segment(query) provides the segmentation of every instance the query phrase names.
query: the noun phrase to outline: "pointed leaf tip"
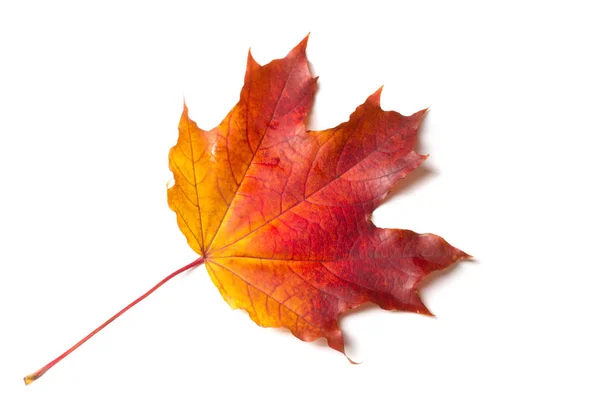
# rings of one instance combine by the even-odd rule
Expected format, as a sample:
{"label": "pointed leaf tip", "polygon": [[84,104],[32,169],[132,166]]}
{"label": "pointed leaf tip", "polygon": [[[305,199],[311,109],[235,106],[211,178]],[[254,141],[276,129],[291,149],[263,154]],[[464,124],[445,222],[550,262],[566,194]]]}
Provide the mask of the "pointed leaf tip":
{"label": "pointed leaf tip", "polygon": [[377,106],[380,106],[380,101],[381,95],[383,88],[383,86],[381,86],[372,94],[367,98],[367,101]]}
{"label": "pointed leaf tip", "polygon": [[426,108],[421,110],[413,114],[415,117],[419,117],[421,121],[422,120],[423,120],[425,116],[429,111],[429,107]]}
{"label": "pointed leaf tip", "polygon": [[247,61],[247,65],[246,70],[247,72],[253,69],[261,67],[260,66],[260,65],[253,57],[251,50],[251,48],[249,48],[248,51]]}
{"label": "pointed leaf tip", "polygon": [[289,52],[288,56],[298,53],[302,54],[305,56],[309,35],[307,35]]}
{"label": "pointed leaf tip", "polygon": [[475,258],[471,255],[461,250],[457,250],[460,252],[456,255],[458,256],[457,260],[471,260]]}
{"label": "pointed leaf tip", "polygon": [[310,31],[300,42],[297,47],[306,49],[308,41],[310,36]]}

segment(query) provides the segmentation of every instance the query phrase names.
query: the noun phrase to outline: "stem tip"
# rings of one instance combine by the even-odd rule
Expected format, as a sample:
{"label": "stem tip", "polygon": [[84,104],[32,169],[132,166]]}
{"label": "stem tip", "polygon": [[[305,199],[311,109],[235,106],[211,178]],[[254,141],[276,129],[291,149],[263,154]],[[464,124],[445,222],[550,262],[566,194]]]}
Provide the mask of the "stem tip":
{"label": "stem tip", "polygon": [[42,372],[38,371],[26,376],[23,378],[25,385],[29,385],[30,384],[41,377],[45,372]]}

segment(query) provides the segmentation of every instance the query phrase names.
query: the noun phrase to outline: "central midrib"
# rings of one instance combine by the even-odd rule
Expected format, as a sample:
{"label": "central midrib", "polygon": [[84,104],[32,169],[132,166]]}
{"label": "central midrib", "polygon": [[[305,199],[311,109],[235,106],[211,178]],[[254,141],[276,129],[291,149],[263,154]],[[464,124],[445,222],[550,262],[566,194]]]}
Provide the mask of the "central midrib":
{"label": "central midrib", "polygon": [[[279,95],[272,114],[260,140],[249,162],[247,167],[242,176],[240,183],[236,189],[234,195],[229,203],[225,212],[206,250],[207,251],[206,256],[210,255],[210,250],[213,243],[221,228],[225,218],[229,212],[230,208],[238,193],[238,191],[246,178],[246,175],[254,160],[270,127],[282,97],[285,89],[289,81],[292,72],[295,66],[295,63],[298,58],[297,55],[288,72],[286,80]],[[246,125],[246,131],[248,131],[248,125]]]}

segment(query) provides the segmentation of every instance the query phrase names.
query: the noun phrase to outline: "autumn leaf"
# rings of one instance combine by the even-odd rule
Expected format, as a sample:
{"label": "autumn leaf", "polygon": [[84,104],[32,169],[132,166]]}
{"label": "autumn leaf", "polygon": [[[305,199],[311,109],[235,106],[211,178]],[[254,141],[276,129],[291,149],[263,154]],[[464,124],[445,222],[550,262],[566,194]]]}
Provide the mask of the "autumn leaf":
{"label": "autumn leaf", "polygon": [[316,91],[316,78],[311,77],[305,52],[306,38],[285,57],[261,67],[249,53],[244,84],[239,101],[218,127],[208,131],[200,130],[185,107],[180,121],[178,143],[171,149],[169,160],[176,184],[168,190],[169,207],[176,212],[179,226],[191,248],[203,257],[210,277],[230,306],[246,310],[254,322],[265,327],[285,327],[301,340],[310,341],[324,337],[332,348],[344,353],[343,337],[338,324],[339,314],[367,302],[373,302],[383,308],[431,314],[419,297],[418,284],[427,274],[444,268],[467,255],[437,236],[404,230],[377,228],[370,220],[371,214],[396,184],[427,158],[414,151],[417,131],[425,110],[406,117],[380,108],[380,89],[373,94],[342,125],[323,131],[307,131],[304,123]]}
{"label": "autumn leaf", "polygon": [[419,284],[428,274],[469,256],[435,235],[417,233],[407,230],[377,228],[370,220],[371,215],[397,183],[427,158],[414,150],[417,132],[425,110],[407,116],[380,109],[380,88],[352,113],[349,120],[334,128],[321,131],[307,131],[304,123],[312,104],[317,80],[311,76],[306,55],[307,37],[284,58],[261,67],[249,53],[244,84],[239,101],[217,127],[209,131],[201,130],[190,118],[185,104],[179,125],[179,137],[169,156],[169,166],[174,176],[174,185],[168,189],[168,202],[189,245],[200,257],[165,278],[47,365],[24,378],[26,385],[34,381],[109,324],[175,276],[204,263],[212,280],[230,306],[246,310],[254,322],[265,327],[285,327],[301,340],[310,341],[325,337],[330,347],[344,353],[344,341],[337,319],[343,312],[370,301],[387,310],[399,310],[431,315],[419,296]]}

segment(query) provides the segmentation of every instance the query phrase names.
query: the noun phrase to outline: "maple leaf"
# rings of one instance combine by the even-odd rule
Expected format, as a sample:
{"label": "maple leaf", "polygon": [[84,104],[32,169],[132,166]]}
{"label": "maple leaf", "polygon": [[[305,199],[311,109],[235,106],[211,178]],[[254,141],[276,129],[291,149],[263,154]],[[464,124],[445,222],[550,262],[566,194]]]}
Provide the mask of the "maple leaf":
{"label": "maple leaf", "polygon": [[202,130],[190,119],[186,105],[179,124],[179,139],[168,156],[176,184],[168,190],[169,207],[176,212],[179,226],[192,249],[203,257],[210,277],[231,307],[244,309],[257,324],[267,327],[285,327],[302,340],[311,341],[324,336],[332,349],[344,352],[343,338],[338,323],[339,314],[367,302],[373,302],[383,308],[431,314],[419,297],[418,284],[425,276],[469,256],[434,234],[420,234],[407,230],[377,228],[370,220],[371,213],[385,198],[393,186],[427,158],[414,151],[417,131],[426,110],[407,116],[380,108],[380,89],[359,106],[347,122],[325,131],[307,131],[304,124],[316,90],[316,79],[311,76],[305,52],[308,36],[284,58],[260,67],[249,52],[244,84],[239,101],[218,127],[208,131]]}
{"label": "maple leaf", "polygon": [[29,385],[109,324],[177,275],[204,263],[212,280],[231,307],[244,309],[257,324],[266,327],[285,327],[301,340],[310,341],[323,337],[333,349],[345,353],[343,337],[337,321],[341,313],[370,301],[385,309],[431,314],[419,297],[419,284],[428,274],[469,256],[435,235],[417,233],[407,230],[377,228],[370,220],[372,213],[397,183],[427,158],[414,151],[417,131],[426,110],[407,116],[380,109],[380,88],[357,108],[348,121],[334,128],[321,131],[307,131],[304,124],[316,90],[316,78],[311,77],[305,52],[308,36],[285,57],[261,67],[249,54],[244,84],[239,101],[218,127],[204,132],[190,119],[185,104],[179,127],[178,141],[168,156],[175,183],[168,191],[168,201],[191,248],[200,255],[198,259],[170,274],[47,365],[23,379]]}

